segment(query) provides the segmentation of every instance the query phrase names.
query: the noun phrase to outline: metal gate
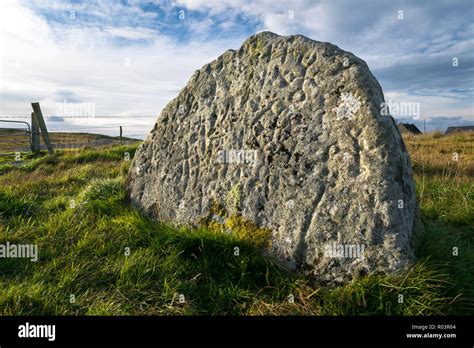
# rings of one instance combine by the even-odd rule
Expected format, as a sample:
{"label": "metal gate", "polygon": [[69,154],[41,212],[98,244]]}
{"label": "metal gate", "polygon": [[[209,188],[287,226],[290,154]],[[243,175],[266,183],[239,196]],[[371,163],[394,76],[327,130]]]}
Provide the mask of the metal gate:
{"label": "metal gate", "polygon": [[[21,152],[30,151],[31,147],[31,136],[32,138],[30,123],[23,121],[17,121],[0,119],[0,155],[6,155],[11,154],[17,152]],[[23,125],[23,127],[13,127],[14,124],[19,125]]]}

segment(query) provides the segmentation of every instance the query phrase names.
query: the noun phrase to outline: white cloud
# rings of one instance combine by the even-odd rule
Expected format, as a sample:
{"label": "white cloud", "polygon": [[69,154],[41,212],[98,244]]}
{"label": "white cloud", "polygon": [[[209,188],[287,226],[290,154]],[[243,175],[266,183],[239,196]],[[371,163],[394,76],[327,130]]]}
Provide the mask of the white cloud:
{"label": "white cloud", "polygon": [[[161,109],[170,99],[174,98],[195,70],[214,58],[227,49],[227,44],[222,42],[193,43],[183,46],[178,46],[168,38],[158,35],[150,29],[129,27],[106,27],[102,29],[95,27],[62,26],[53,30],[44,19],[38,16],[30,9],[16,2],[12,2],[2,8],[0,15],[3,37],[1,48],[2,66],[0,115],[12,114],[29,115],[31,101],[40,101],[45,115],[54,114],[56,102],[61,102],[61,91],[70,90],[83,102],[95,102],[97,114],[158,114]],[[149,45],[116,46],[112,43],[116,37],[127,39],[144,39],[151,40]],[[55,30],[60,32],[60,36],[56,35]]]}
{"label": "white cloud", "polygon": [[108,35],[110,35],[114,37],[127,39],[134,40],[140,40],[138,39],[149,40],[154,39],[156,34],[153,30],[145,28],[122,27],[124,28],[106,28],[105,31]]}
{"label": "white cloud", "polygon": [[389,100],[393,103],[412,103],[418,103],[420,106],[420,116],[423,118],[429,118],[438,115],[453,117],[464,115],[468,119],[474,120],[472,106],[460,105],[455,95],[430,95],[416,96],[401,92],[385,92],[385,100],[388,104]]}

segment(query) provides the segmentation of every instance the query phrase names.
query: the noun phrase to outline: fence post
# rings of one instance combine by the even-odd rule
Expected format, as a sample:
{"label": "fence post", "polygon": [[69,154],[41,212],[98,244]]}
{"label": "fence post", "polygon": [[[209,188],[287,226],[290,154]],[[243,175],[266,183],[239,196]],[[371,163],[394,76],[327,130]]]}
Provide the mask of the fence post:
{"label": "fence post", "polygon": [[122,126],[120,126],[120,144],[123,144],[122,135]]}
{"label": "fence post", "polygon": [[31,115],[31,152],[36,153],[40,151],[40,140],[39,125],[34,112],[32,112]]}
{"label": "fence post", "polygon": [[40,104],[37,102],[35,103],[31,103],[32,107],[34,111],[35,117],[41,130],[41,133],[48,150],[48,152],[50,155],[54,154],[54,150],[52,145],[50,141],[49,134],[47,130],[45,122],[40,108]]}

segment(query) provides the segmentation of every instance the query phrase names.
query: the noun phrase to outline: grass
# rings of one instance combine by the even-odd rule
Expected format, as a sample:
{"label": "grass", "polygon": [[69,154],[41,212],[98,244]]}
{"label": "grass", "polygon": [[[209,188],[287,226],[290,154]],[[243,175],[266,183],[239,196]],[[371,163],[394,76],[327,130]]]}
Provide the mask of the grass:
{"label": "grass", "polygon": [[[124,153],[134,154],[137,144],[104,149],[58,150],[54,156],[22,154],[22,161],[17,163],[13,158],[0,158],[0,243],[38,244],[39,260],[33,263],[28,259],[0,259],[0,314],[5,315],[218,315],[421,315],[474,314],[474,298],[473,203],[474,138],[472,133],[449,136],[427,135],[405,138],[414,166],[422,227],[416,242],[417,262],[410,268],[393,275],[369,275],[337,289],[314,287],[309,280],[301,276],[290,276],[261,251],[267,242],[268,233],[237,216],[229,220],[223,229],[204,222],[198,229],[155,223],[126,204],[123,185],[130,164]],[[459,161],[453,161],[453,151],[459,154]]]}

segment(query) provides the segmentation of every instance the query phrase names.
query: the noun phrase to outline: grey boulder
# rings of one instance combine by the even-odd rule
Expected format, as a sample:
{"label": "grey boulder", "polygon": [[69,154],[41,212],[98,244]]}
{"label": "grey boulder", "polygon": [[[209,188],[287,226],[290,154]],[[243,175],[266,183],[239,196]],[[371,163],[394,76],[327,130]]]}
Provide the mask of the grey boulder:
{"label": "grey boulder", "polygon": [[272,231],[270,254],[289,270],[302,271],[319,281],[327,283],[343,283],[368,272],[387,273],[402,269],[412,257],[411,236],[415,218],[416,200],[409,156],[393,118],[382,112],[384,100],[382,89],[363,60],[329,43],[317,42],[300,35],[284,37],[267,31],[249,37],[238,50],[230,50],[195,72],[181,92],[162,111],[153,129],[136,152],[126,183],[128,200],[147,214],[161,221],[172,221],[179,224],[198,224],[216,202],[231,215],[238,214]]}

